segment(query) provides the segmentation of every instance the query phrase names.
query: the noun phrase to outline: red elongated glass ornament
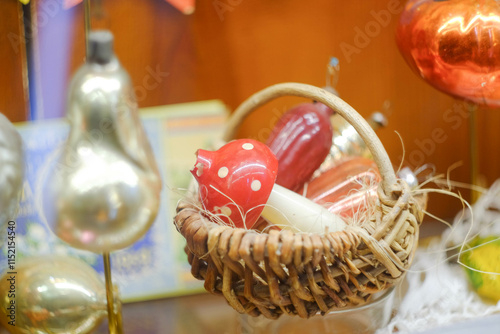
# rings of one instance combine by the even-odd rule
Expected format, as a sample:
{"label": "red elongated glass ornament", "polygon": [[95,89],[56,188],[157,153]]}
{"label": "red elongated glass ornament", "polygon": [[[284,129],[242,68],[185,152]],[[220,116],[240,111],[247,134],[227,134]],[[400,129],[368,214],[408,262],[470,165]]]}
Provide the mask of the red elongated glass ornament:
{"label": "red elongated glass ornament", "polygon": [[333,133],[330,118],[332,111],[328,108],[322,108],[313,103],[303,103],[292,108],[283,115],[275,126],[266,143],[277,158],[279,162],[278,173],[276,183],[291,190],[295,191],[301,188],[304,183],[310,179],[313,174],[323,162],[328,154],[331,146]]}

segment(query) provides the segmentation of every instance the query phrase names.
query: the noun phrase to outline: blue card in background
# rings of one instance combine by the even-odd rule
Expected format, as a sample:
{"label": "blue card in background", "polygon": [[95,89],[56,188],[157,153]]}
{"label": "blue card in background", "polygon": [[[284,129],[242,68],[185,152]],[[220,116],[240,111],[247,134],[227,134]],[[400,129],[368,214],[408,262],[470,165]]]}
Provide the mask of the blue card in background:
{"label": "blue card in background", "polygon": [[[177,201],[183,196],[189,196],[186,190],[191,180],[190,170],[195,160],[195,153],[198,148],[207,148],[213,140],[220,138],[227,115],[227,110],[224,104],[217,100],[207,101],[141,109],[141,119],[159,167],[163,181],[162,198],[158,216],[149,231],[131,247],[111,253],[112,273],[114,283],[119,286],[122,301],[136,301],[197,292],[202,290],[202,283],[192,278],[184,249],[185,241],[172,224]],[[25,156],[25,182],[16,224],[16,261],[22,261],[23,257],[34,255],[67,255],[79,258],[90,264],[99,273],[103,273],[102,256],[93,253],[72,248],[56,237],[48,227],[44,214],[43,199],[48,173],[68,135],[69,127],[64,119],[17,124],[17,128],[24,142]],[[0,273],[7,269],[6,249],[0,252]]]}

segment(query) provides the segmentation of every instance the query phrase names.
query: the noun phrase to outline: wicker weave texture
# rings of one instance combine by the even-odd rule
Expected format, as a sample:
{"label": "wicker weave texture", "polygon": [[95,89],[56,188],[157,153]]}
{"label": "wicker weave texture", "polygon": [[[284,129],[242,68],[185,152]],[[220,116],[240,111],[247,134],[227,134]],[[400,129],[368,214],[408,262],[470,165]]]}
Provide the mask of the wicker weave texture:
{"label": "wicker weave texture", "polygon": [[[411,262],[418,238],[418,225],[421,218],[419,205],[409,196],[401,195],[396,202],[384,197],[377,212],[364,227],[351,227],[344,231],[324,234],[293,233],[285,230],[281,231],[271,230],[269,234],[217,225],[206,218],[188,201],[179,202],[175,224],[178,230],[187,240],[186,250],[194,277],[205,281],[206,290],[215,294],[222,294],[235,310],[255,316],[262,314],[268,318],[276,318],[284,313],[305,318],[334,309],[363,304],[369,300],[370,296],[391,286],[400,278]],[[400,191],[410,193],[405,183]]]}

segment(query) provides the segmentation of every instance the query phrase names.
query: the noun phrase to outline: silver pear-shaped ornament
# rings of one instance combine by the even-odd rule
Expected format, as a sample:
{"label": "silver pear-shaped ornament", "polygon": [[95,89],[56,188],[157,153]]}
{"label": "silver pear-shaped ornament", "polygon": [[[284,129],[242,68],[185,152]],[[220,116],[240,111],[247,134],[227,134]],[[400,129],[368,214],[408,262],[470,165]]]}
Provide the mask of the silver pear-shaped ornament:
{"label": "silver pear-shaped ornament", "polygon": [[[6,117],[0,113],[0,249],[6,243],[8,234],[6,233],[9,226],[13,229],[15,228],[13,222],[16,217],[19,202],[22,191],[24,172],[24,161],[22,140],[18,132]],[[11,234],[16,232],[13,230]]]}
{"label": "silver pear-shaped ornament", "polygon": [[43,206],[48,224],[58,237],[74,247],[99,253],[112,251],[124,248],[132,244],[145,234],[155,219],[159,208],[161,188],[161,178],[149,143],[139,118],[137,105],[129,75],[120,64],[113,51],[113,35],[107,31],[93,31],[89,37],[89,50],[86,63],[77,71],[72,80],[69,91],[67,117],[71,126],[69,135],[47,184],[48,189]]}

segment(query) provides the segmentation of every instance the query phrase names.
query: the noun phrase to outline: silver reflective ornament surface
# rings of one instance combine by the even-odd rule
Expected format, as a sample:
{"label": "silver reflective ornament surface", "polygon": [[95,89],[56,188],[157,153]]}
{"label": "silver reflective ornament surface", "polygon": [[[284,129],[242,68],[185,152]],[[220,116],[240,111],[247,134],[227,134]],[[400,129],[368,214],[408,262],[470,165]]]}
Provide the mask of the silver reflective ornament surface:
{"label": "silver reflective ornament surface", "polygon": [[[339,114],[335,114],[331,117],[331,121],[333,130],[332,145],[329,153],[325,160],[317,172],[316,176],[336,165],[345,158],[356,156],[362,157],[371,158],[371,153],[361,137],[357,132],[354,127],[345,120]],[[387,125],[387,120],[383,114],[375,111],[367,121],[375,131]]]}
{"label": "silver reflective ornament surface", "polygon": [[335,114],[332,118],[332,124],[334,133],[333,142],[330,152],[330,156],[337,161],[346,156],[358,156],[371,157],[371,154],[362,139],[352,125],[351,125],[339,115]]}
{"label": "silver reflective ornament surface", "polygon": [[106,31],[99,31],[90,33],[90,48],[87,63],[80,68],[73,78],[70,89],[67,116],[71,125],[69,136],[51,178],[48,182],[48,194],[45,198],[44,208],[47,220],[52,229],[60,238],[76,248],[99,252],[107,252],[124,248],[132,244],[145,234],[157,215],[160,199],[161,181],[154,157],[138,115],[138,111],[130,78],[113,53],[113,35]]}
{"label": "silver reflective ornament surface", "polygon": [[397,174],[397,176],[401,179],[405,180],[408,185],[411,189],[416,189],[419,185],[419,181],[415,173],[408,167],[403,167]]}
{"label": "silver reflective ornament surface", "polygon": [[8,222],[15,219],[23,184],[24,164],[22,142],[20,135],[11,123],[4,115],[0,113],[0,249],[7,240],[6,234]]}
{"label": "silver reflective ornament surface", "polygon": [[104,283],[95,271],[88,265],[80,260],[68,257],[58,256],[25,258],[16,265],[16,275],[5,273],[0,280],[0,322],[10,333],[15,334],[27,333],[78,334],[88,333],[97,327],[107,314],[105,288]]}

